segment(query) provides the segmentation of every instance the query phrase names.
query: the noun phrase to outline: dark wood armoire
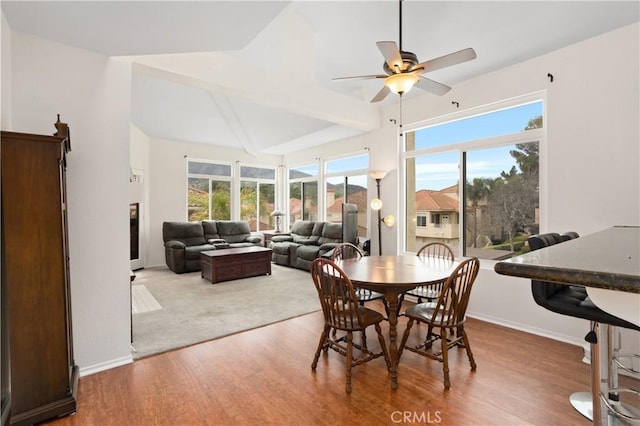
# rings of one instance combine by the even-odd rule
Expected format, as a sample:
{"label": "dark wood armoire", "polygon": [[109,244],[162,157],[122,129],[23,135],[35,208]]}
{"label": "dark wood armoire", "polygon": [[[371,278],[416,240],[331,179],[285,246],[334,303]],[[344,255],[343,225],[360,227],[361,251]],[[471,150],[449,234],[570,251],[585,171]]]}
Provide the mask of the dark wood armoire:
{"label": "dark wood armoire", "polygon": [[27,425],[75,412],[78,369],[73,359],[68,252],[66,182],[66,156],[70,149],[69,128],[58,118],[56,135],[50,136],[1,131],[1,147],[2,233],[4,240],[2,283],[5,287],[9,348],[11,410],[10,419],[11,424]]}

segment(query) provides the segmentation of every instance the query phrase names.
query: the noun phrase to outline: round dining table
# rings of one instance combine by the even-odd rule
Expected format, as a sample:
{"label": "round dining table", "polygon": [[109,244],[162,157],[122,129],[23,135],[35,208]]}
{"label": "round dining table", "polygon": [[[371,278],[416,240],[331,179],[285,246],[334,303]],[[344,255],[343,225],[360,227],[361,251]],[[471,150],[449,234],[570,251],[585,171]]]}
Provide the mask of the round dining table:
{"label": "round dining table", "polygon": [[413,255],[385,255],[381,256],[368,256],[357,259],[346,259],[335,262],[349,278],[354,286],[367,289],[381,293],[385,295],[389,310],[388,316],[389,328],[389,352],[391,364],[390,368],[391,384],[392,389],[397,389],[398,383],[397,369],[398,361],[397,334],[397,319],[398,298],[400,294],[419,286],[437,283],[447,278],[460,263],[456,261],[427,257],[423,258]]}

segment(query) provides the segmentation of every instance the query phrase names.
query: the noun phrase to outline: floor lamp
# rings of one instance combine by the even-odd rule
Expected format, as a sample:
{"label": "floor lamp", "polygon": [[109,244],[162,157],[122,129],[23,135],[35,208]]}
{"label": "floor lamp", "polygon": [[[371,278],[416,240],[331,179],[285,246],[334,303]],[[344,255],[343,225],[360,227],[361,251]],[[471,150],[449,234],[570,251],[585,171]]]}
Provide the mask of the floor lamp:
{"label": "floor lamp", "polygon": [[373,210],[377,211],[378,243],[379,255],[382,255],[381,232],[381,224],[384,223],[391,228],[395,222],[395,218],[390,215],[382,219],[381,210],[383,204],[380,198],[380,184],[382,179],[386,176],[387,172],[385,171],[371,171],[370,176],[376,181],[377,191],[377,198],[373,199],[370,205]]}

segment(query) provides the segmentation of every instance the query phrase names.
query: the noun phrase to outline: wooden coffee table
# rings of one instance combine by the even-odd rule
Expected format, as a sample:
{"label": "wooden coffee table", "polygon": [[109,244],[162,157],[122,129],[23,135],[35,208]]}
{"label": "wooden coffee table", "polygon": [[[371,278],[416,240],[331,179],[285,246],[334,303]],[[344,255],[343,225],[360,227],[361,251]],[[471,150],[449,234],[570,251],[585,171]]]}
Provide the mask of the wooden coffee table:
{"label": "wooden coffee table", "polygon": [[271,275],[271,267],[272,249],[256,246],[251,247],[233,248],[207,251],[201,252],[201,276],[214,284],[218,282],[261,275]]}

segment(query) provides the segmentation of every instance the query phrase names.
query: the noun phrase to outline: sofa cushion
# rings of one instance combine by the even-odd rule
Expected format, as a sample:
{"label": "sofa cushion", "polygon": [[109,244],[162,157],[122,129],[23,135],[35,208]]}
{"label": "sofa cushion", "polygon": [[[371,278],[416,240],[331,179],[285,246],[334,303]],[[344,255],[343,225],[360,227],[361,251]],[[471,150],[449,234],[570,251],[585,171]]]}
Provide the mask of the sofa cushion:
{"label": "sofa cushion", "polygon": [[164,242],[173,241],[181,241],[187,246],[194,246],[206,244],[202,224],[199,222],[163,222],[163,238]]}
{"label": "sofa cushion", "polygon": [[250,236],[250,229],[248,223],[243,221],[217,221],[217,226],[218,232],[221,238],[225,239],[228,243],[235,243],[244,242],[246,238]]}
{"label": "sofa cushion", "polygon": [[273,236],[271,239],[271,244],[275,243],[284,242],[291,242],[293,241],[293,237],[292,236],[287,234],[288,235],[283,235]]}
{"label": "sofa cushion", "polygon": [[200,260],[200,254],[202,251],[215,250],[217,247],[207,244],[202,244],[204,245],[190,246],[186,247],[185,252],[185,258],[187,261],[192,260]]}
{"label": "sofa cushion", "polygon": [[322,235],[318,241],[320,245],[327,243],[337,243],[342,242],[342,223],[334,223],[328,222],[324,224]]}
{"label": "sofa cushion", "polygon": [[306,221],[298,220],[293,224],[291,231],[291,235],[295,243],[299,240],[307,239],[311,236],[316,222],[310,221]]}
{"label": "sofa cushion", "polygon": [[317,245],[302,245],[297,248],[296,254],[297,258],[312,261],[318,257],[320,247]]}
{"label": "sofa cushion", "polygon": [[270,247],[271,248],[273,253],[289,256],[289,246],[292,244],[296,244],[292,242],[282,242],[275,244],[271,244]]}
{"label": "sofa cushion", "polygon": [[312,241],[317,244],[318,241],[322,234],[324,228],[325,222],[316,222],[314,225],[311,236],[309,238],[310,241]]}
{"label": "sofa cushion", "polygon": [[206,221],[202,221],[202,225],[204,233],[205,240],[208,241],[214,239],[219,239],[221,238],[219,234],[217,226],[217,222],[212,220],[204,220]]}

